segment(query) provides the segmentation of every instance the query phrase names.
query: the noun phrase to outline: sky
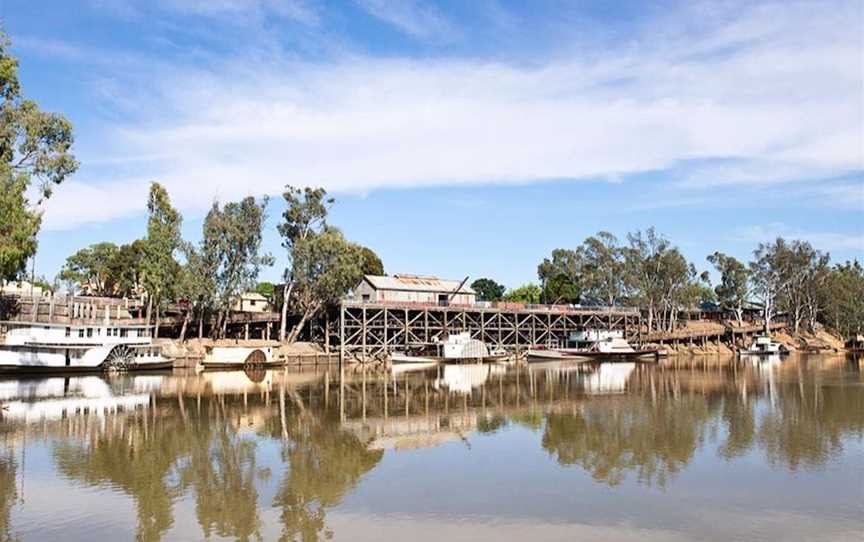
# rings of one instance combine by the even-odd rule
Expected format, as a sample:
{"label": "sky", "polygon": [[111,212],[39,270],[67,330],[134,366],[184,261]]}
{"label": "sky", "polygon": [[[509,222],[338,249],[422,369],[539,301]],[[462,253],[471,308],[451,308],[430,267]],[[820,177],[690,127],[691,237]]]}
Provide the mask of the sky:
{"label": "sky", "polygon": [[655,226],[701,270],[710,267],[704,258],[717,249],[747,260],[758,243],[780,236],[803,239],[841,261],[864,255],[864,2],[854,1],[534,1],[297,0],[0,0],[0,22],[18,55],[23,91],[47,110],[63,112],[73,123],[79,170],[59,187],[45,206],[35,274],[52,277],[74,251],[99,241],[129,242],[144,235],[146,194],[151,180],[164,184],[184,217],[184,236],[199,239],[203,215],[213,203],[270,195],[264,247],[277,261],[261,278],[278,281],[287,259],[275,228],[284,209],[280,196],[285,184],[323,186],[337,199],[330,219],[350,239],[376,250],[389,273],[419,273],[449,278],[490,277],[511,287],[536,279],[537,264],[555,248],[573,248],[601,229],[618,236]]}

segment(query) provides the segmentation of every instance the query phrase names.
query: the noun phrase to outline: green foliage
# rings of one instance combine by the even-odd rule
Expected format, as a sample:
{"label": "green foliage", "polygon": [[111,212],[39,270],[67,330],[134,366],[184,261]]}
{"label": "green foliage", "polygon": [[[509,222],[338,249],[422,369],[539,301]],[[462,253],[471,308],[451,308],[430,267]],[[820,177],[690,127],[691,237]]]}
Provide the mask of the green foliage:
{"label": "green foliage", "polygon": [[610,233],[602,231],[585,240],[579,250],[580,254],[583,291],[583,296],[587,301],[608,306],[614,306],[623,303],[628,287],[625,269],[625,256],[624,249],[619,246],[617,238]]}
{"label": "green foliage", "polygon": [[107,242],[97,243],[83,249],[68,257],[59,275],[59,279],[75,285],[94,295],[103,296],[131,296],[140,289],[140,274],[145,254],[145,241],[137,240],[119,247],[113,243]]}
{"label": "green foliage", "polygon": [[720,283],[714,289],[721,309],[734,312],[740,326],[743,319],[743,309],[748,300],[750,292],[750,271],[747,266],[735,258],[716,251],[706,259],[712,264],[721,276]]}
{"label": "green foliage", "polygon": [[150,185],[147,209],[148,215],[147,236],[145,240],[143,258],[141,264],[143,285],[158,315],[160,309],[165,300],[172,298],[176,295],[176,287],[181,268],[175,257],[175,252],[181,248],[182,241],[180,231],[182,218],[178,211],[172,207],[168,193],[163,186],[155,182]]}
{"label": "green foliage", "polygon": [[335,199],[327,197],[326,189],[306,187],[301,189],[288,185],[283,195],[286,205],[286,209],[283,214],[283,222],[276,227],[283,238],[283,246],[291,252],[297,242],[308,237],[310,233],[319,232],[326,226],[326,219],[329,208],[333,205]]}
{"label": "green foliage", "polygon": [[385,275],[383,263],[376,253],[369,248],[361,245],[360,250],[363,261],[362,265],[363,275],[370,275],[381,276]]}
{"label": "green foliage", "polygon": [[494,302],[502,300],[506,289],[504,285],[500,284],[489,278],[481,278],[476,280],[471,284],[471,288],[476,292],[480,300]]}
{"label": "green foliage", "polygon": [[[224,335],[226,318],[231,304],[241,293],[254,287],[262,266],[272,265],[272,256],[260,253],[267,201],[266,197],[259,205],[253,197],[248,197],[238,202],[227,203],[222,209],[216,202],[205,219],[202,245],[198,252],[192,270],[195,275],[202,278],[207,286],[212,287],[211,291],[203,291],[198,294],[199,298],[214,305],[220,316],[220,324],[217,328],[217,333]],[[213,278],[212,283],[205,279],[208,275]]]}
{"label": "green foliage", "polygon": [[0,280],[10,280],[18,278],[24,272],[27,260],[37,251],[37,236],[41,222],[41,215],[29,209],[29,204],[25,194],[28,186],[26,178],[19,176],[5,175],[2,171],[3,165],[0,165]]}
{"label": "green foliage", "polygon": [[830,269],[826,281],[822,286],[820,300],[824,310],[821,316],[824,322],[840,333],[847,337],[864,332],[864,267],[857,261],[836,265]]}
{"label": "green foliage", "polygon": [[322,232],[313,234],[295,244],[292,257],[293,265],[291,273],[294,280],[294,296],[291,302],[295,312],[301,315],[301,321],[296,327],[289,340],[295,340],[301,326],[326,305],[335,303],[362,279],[364,261],[361,247],[346,240],[339,230],[328,226]]}
{"label": "green foliage", "polygon": [[102,242],[80,250],[67,258],[66,263],[60,273],[61,280],[76,283],[94,295],[105,296],[112,295],[114,288],[114,280],[111,274],[111,263],[118,253],[118,248],[114,243]]}
{"label": "green foliage", "polygon": [[532,283],[528,283],[517,288],[509,290],[506,292],[503,298],[504,301],[520,303],[536,304],[540,303],[543,291],[539,285]]}
{"label": "green foliage", "polygon": [[755,291],[764,305],[764,318],[767,325],[777,310],[786,311],[790,316],[795,333],[798,333],[802,322],[806,321],[810,330],[814,330],[822,307],[825,303],[820,293],[829,276],[829,256],[813,248],[808,242],[797,240],[789,242],[782,238],[778,238],[772,243],[761,243],[754,253],[755,259],[750,265]]}
{"label": "green foliage", "polygon": [[[29,202],[27,193],[38,193],[40,201],[50,196],[53,186],[60,183],[77,169],[78,164],[70,151],[73,141],[71,124],[61,115],[41,111],[36,103],[22,96],[17,71],[19,61],[9,53],[10,42],[0,30],[0,121],[0,280],[16,279],[24,269],[27,261],[35,253],[37,246],[36,238],[41,222],[41,215]],[[31,184],[38,183],[37,189],[31,190]]]}
{"label": "green foliage", "polygon": [[276,285],[271,282],[265,282],[259,282],[255,287],[255,291],[261,295],[271,300],[273,299],[275,295]]}
{"label": "green foliage", "polygon": [[672,331],[676,325],[679,309],[692,307],[707,295],[706,286],[707,274],[699,275],[693,265],[687,262],[682,253],[652,227],[644,232],[638,231],[628,234],[628,246],[623,249],[625,274],[630,296],[630,302],[646,309],[648,314],[647,325],[649,331],[659,330]]}
{"label": "green foliage", "polygon": [[554,249],[552,253],[552,259],[545,259],[538,267],[538,277],[542,286],[541,299],[546,303],[552,304],[567,303],[579,303],[582,287],[582,278],[581,273],[582,263],[580,251],[576,250]]}

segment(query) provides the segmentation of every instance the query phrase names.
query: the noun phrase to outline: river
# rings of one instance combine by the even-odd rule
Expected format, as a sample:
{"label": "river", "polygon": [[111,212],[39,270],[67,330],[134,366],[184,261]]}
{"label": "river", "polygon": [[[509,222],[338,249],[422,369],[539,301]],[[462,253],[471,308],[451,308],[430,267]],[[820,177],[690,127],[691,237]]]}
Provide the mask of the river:
{"label": "river", "polygon": [[0,380],[0,540],[87,542],[98,540],[456,540],[864,540],[864,361],[839,355],[765,360],[696,359],[647,364],[533,364],[529,366],[446,366],[384,374],[334,369],[58,377]]}

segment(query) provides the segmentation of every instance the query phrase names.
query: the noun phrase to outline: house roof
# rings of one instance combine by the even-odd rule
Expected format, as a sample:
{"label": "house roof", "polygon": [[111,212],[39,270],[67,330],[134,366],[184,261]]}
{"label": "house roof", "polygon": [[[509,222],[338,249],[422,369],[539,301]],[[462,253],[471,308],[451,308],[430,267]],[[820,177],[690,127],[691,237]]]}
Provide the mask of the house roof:
{"label": "house roof", "polygon": [[437,277],[401,274],[397,274],[392,276],[383,276],[367,275],[363,278],[368,282],[377,290],[391,290],[406,291],[452,293],[457,291],[461,294],[473,294],[476,292],[467,285],[460,285],[463,281],[455,280],[441,279]]}
{"label": "house roof", "polygon": [[246,292],[241,294],[241,299],[246,300],[262,300],[266,302],[267,298],[259,293],[255,292]]}

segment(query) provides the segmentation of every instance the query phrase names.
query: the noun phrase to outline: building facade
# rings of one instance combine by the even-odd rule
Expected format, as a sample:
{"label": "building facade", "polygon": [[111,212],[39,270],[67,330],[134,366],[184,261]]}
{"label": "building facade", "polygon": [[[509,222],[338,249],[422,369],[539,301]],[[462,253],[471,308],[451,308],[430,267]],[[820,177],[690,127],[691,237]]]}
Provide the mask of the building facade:
{"label": "building facade", "polygon": [[267,312],[271,311],[268,299],[264,296],[256,292],[247,292],[240,295],[239,299],[234,302],[232,309],[235,312],[253,312]]}
{"label": "building facade", "polygon": [[393,303],[445,305],[474,305],[476,301],[476,292],[461,281],[442,279],[435,277],[414,275],[399,274],[391,276],[382,276],[366,275],[353,291],[353,300],[357,302],[378,303]]}

